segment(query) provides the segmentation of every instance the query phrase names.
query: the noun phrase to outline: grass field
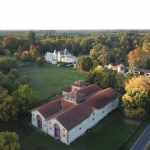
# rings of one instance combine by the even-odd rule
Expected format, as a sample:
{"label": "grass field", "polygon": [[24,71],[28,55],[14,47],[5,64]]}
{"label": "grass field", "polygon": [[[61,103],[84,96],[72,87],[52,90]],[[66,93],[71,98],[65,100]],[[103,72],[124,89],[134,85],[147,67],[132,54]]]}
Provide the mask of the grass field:
{"label": "grass field", "polygon": [[70,86],[77,80],[84,80],[86,75],[87,74],[80,73],[74,70],[73,71],[73,67],[63,68],[64,67],[59,67],[55,65],[46,65],[48,66],[32,68],[24,69],[20,70],[20,74],[23,75],[27,75],[30,77],[31,81],[30,80],[29,85],[34,91],[38,92],[42,99],[46,99],[46,98],[50,97],[53,92],[57,92],[60,93],[62,88],[67,85]]}
{"label": "grass field", "polygon": [[[72,150],[114,150],[126,140],[129,136],[132,128],[132,130],[137,128],[137,126],[125,123],[124,118],[121,113],[119,109],[112,111],[111,113],[92,128],[86,132],[86,134],[81,137],[78,138],[68,146],[62,143],[58,140],[54,140],[54,138],[50,137],[50,136],[38,131],[34,128],[29,126],[30,120],[30,115],[25,117],[21,120],[24,124],[25,126],[23,132],[19,133],[19,142],[21,145],[21,150]],[[6,127],[9,125],[1,124],[0,123],[0,128],[4,131],[8,128],[11,132],[11,127]]]}

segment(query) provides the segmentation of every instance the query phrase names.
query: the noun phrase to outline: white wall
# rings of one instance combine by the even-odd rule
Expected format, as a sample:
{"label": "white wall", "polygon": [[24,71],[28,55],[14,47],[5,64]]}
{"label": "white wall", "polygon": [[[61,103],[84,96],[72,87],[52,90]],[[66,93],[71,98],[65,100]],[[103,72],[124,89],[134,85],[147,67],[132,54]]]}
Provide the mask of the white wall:
{"label": "white wall", "polygon": [[31,124],[36,127],[38,127],[37,115],[39,115],[41,117],[42,123],[42,132],[43,130],[46,134],[47,132],[47,122],[43,116],[37,111],[32,111],[31,114],[32,115],[31,120]]}
{"label": "white wall", "polygon": [[55,119],[55,118],[51,118],[53,119],[48,120],[48,134],[53,137],[55,136],[55,130],[54,125],[57,124],[60,128],[60,139],[62,142],[67,144],[67,139],[68,135],[67,137],[68,131],[59,123],[60,122]]}
{"label": "white wall", "polygon": [[31,118],[31,122],[33,126],[38,127],[37,116],[38,114],[41,117],[42,121],[42,131],[43,131],[53,137],[55,136],[55,130],[54,126],[55,124],[59,125],[60,129],[60,140],[64,143],[68,144],[68,145],[81,135],[86,132],[86,130],[90,128],[100,121],[103,118],[110,112],[118,107],[119,99],[118,97],[117,99],[112,102],[111,102],[108,104],[103,108],[99,109],[95,109],[91,115],[90,116],[90,117],[85,120],[80,124],[75,127],[69,131],[68,131],[54,118],[51,119],[47,121],[45,119],[38,111],[33,111],[31,112],[32,116]]}
{"label": "white wall", "polygon": [[118,97],[117,99],[112,102],[111,102],[103,108],[99,109],[95,109],[91,115],[90,116],[90,117],[85,120],[80,124],[76,126],[76,127],[69,131],[69,140],[68,144],[69,144],[74,141],[74,140],[80,136],[85,132],[86,132],[86,130],[90,128],[100,121],[103,118],[110,112],[114,109],[116,109],[118,107],[119,99]]}

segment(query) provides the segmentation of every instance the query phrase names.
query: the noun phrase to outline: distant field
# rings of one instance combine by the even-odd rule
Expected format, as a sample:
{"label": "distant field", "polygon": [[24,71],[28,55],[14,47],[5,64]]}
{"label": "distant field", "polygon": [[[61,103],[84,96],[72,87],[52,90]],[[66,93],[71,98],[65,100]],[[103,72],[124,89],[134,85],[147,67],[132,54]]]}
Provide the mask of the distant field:
{"label": "distant field", "polygon": [[34,91],[38,92],[42,99],[45,99],[51,96],[51,93],[56,92],[61,92],[61,90],[64,86],[68,85],[69,86],[75,82],[77,78],[77,80],[84,80],[86,75],[87,74],[80,73],[74,70],[73,71],[73,67],[63,68],[64,67],[59,67],[55,65],[46,65],[48,66],[41,67],[31,68],[19,70],[21,75],[27,75],[30,77],[31,81],[30,80],[29,85]]}

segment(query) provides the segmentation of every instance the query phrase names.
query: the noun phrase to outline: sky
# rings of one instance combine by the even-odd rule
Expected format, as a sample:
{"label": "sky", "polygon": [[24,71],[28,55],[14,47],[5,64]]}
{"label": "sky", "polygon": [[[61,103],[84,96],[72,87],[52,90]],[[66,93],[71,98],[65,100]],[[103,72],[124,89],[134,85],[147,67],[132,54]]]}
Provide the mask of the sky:
{"label": "sky", "polygon": [[64,30],[77,29],[150,29],[150,0],[23,0],[0,0],[0,30],[29,30],[33,29],[34,30],[61,30],[66,29]]}

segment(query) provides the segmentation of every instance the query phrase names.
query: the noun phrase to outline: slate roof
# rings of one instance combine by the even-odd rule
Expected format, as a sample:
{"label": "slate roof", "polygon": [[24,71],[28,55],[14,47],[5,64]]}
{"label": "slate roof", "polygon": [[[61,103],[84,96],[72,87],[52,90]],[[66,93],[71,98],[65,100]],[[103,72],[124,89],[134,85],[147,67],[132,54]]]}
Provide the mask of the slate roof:
{"label": "slate roof", "polygon": [[72,91],[71,87],[67,86],[66,86],[61,90],[67,92],[71,92]]}
{"label": "slate roof", "polygon": [[78,91],[72,91],[74,92],[70,92],[64,95],[64,96],[69,97],[76,100],[77,99],[78,99],[84,96],[85,94],[77,92]]}
{"label": "slate roof", "polygon": [[78,81],[80,82],[77,82],[71,85],[74,85],[72,86],[82,87],[88,85],[88,83],[83,81]]}

